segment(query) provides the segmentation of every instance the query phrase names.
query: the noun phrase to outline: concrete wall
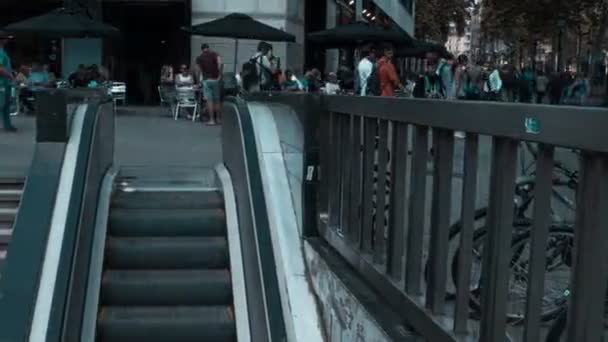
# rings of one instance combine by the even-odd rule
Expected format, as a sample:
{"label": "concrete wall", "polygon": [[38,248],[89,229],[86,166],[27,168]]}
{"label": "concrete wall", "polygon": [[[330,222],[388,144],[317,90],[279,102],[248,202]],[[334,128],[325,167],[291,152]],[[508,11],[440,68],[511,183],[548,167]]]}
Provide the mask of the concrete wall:
{"label": "concrete wall", "polygon": [[377,6],[379,7],[393,19],[396,23],[413,37],[414,35],[414,24],[415,2],[413,7],[414,9],[412,14],[410,14],[399,0],[374,0]]}
{"label": "concrete wall", "polygon": [[[234,12],[246,13],[255,19],[277,28],[282,29],[296,36],[296,43],[284,43],[272,42],[275,55],[281,58],[282,67],[300,69],[303,63],[304,49],[304,0],[228,0],[222,1],[200,0],[192,0],[192,21],[193,25],[213,20]],[[192,61],[200,54],[200,46],[204,41],[222,56],[226,71],[232,71],[234,67],[235,41],[231,39],[194,36],[192,40]],[[237,58],[237,69],[240,70],[241,66],[254,54],[259,41],[247,40],[240,40]]]}

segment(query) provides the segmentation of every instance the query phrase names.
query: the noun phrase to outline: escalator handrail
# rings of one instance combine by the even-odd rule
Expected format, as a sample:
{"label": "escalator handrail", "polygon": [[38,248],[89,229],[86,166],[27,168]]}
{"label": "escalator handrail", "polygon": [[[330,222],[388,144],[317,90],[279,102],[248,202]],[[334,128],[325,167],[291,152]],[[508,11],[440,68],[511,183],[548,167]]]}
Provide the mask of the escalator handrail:
{"label": "escalator handrail", "polygon": [[[78,341],[79,339],[75,331],[69,331],[65,329],[66,325],[75,323],[73,310],[78,311],[77,316],[81,319],[82,304],[85,300],[79,294],[84,294],[87,276],[85,272],[88,267],[88,260],[90,256],[90,242],[93,232],[90,225],[81,223],[85,218],[91,222],[94,218],[97,207],[97,195],[102,181],[103,175],[110,168],[112,159],[101,164],[101,175],[97,177],[90,177],[93,158],[93,144],[98,134],[100,118],[104,115],[113,115],[113,110],[103,110],[111,104],[111,98],[105,97],[89,99],[89,105],[84,120],[78,153],[68,211],[66,218],[63,240],[53,297],[52,308],[49,317],[45,342]],[[94,206],[94,212],[85,212],[85,206]],[[78,302],[74,310],[74,300]],[[79,323],[75,330],[80,331]],[[82,239],[86,240],[83,246]],[[114,143],[107,141],[108,145]]]}
{"label": "escalator handrail", "polygon": [[[244,162],[247,181],[250,210],[253,222],[255,241],[246,241],[243,237],[242,246],[251,242],[257,246],[257,252],[258,268],[262,284],[266,318],[266,331],[255,330],[262,329],[255,324],[251,324],[251,335],[253,341],[262,341],[265,337],[261,337],[265,334],[270,342],[286,341],[287,337],[280,292],[276,271],[277,267],[274,254],[264,191],[262,182],[261,169],[258,158],[258,151],[252,118],[247,105],[243,100],[236,98],[228,98],[226,104],[225,110],[234,110],[235,118],[238,124],[242,141],[240,148]],[[225,160],[226,166],[234,179],[234,173],[229,163]],[[243,201],[243,197],[239,197],[239,190],[235,188],[237,201]],[[225,132],[222,139],[235,139]],[[243,212],[239,211],[239,221],[243,220]],[[239,224],[242,234],[245,225]],[[252,281],[246,274],[246,282]],[[252,294],[248,292],[247,297],[251,299]],[[251,303],[248,308],[253,309]],[[229,118],[225,117],[224,122]]]}
{"label": "escalator handrail", "polygon": [[47,240],[53,214],[63,162],[63,156],[67,144],[63,142],[38,142],[35,147],[34,154],[25,183],[19,209],[14,223],[12,236],[0,283],[0,341],[25,341],[28,337],[31,318],[33,314],[46,247]]}

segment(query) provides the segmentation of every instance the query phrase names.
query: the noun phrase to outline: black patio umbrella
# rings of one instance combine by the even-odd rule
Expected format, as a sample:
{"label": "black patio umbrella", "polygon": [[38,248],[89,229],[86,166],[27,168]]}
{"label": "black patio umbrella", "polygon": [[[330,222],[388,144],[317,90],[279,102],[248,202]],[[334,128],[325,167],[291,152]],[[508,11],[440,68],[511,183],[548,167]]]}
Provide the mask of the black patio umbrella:
{"label": "black patio umbrella", "polygon": [[416,41],[415,45],[412,47],[397,48],[396,53],[397,57],[406,57],[425,58],[427,53],[431,52],[435,52],[442,58],[450,58],[454,56],[449,52],[445,46],[435,43],[423,41]]}
{"label": "black patio umbrella", "polygon": [[329,29],[308,34],[309,41],[326,48],[333,48],[352,47],[368,43],[377,43],[381,42],[390,43],[396,46],[414,46],[414,39],[401,29],[394,27],[387,28],[364,22],[357,22],[352,24],[342,25]]}
{"label": "black patio umbrella", "polygon": [[16,34],[21,33],[35,33],[54,37],[69,38],[100,37],[118,34],[119,30],[112,26],[93,19],[82,11],[63,8],[59,8],[50,12],[18,22],[9,25],[4,28],[5,31]]}
{"label": "black patio umbrella", "polygon": [[210,37],[235,38],[235,73],[238,60],[238,39],[245,39],[282,42],[295,42],[295,36],[258,21],[247,15],[240,13],[233,13],[224,17],[208,22],[196,25],[184,29],[194,35],[198,35]]}

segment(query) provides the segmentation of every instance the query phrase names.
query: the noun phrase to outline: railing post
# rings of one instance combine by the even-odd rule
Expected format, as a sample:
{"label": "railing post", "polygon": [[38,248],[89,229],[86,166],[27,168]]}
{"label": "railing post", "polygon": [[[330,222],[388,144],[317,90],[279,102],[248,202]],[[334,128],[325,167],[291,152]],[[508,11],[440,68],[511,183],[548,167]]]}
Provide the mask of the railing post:
{"label": "railing post", "polygon": [[487,222],[487,241],[484,247],[482,272],[482,316],[480,336],[480,341],[504,341],[506,332],[506,306],[508,291],[510,251],[513,221],[513,189],[515,181],[515,172],[517,156],[517,142],[511,139],[494,137],[493,141],[490,189],[490,198]]}
{"label": "railing post", "polygon": [[474,229],[475,201],[476,197],[479,141],[479,135],[467,133],[465,145],[464,160],[464,176],[462,190],[461,219],[461,225],[459,250],[458,259],[458,268],[459,272],[456,282],[456,298],[454,316],[454,332],[458,334],[465,334],[467,331],[467,324],[469,316],[469,291],[471,275],[472,261],[472,248]]}
{"label": "railing post", "polygon": [[398,280],[402,274],[405,239],[406,226],[407,204],[407,164],[408,142],[408,125],[401,122],[395,122],[393,125],[391,150],[392,154],[391,167],[391,179],[389,225],[387,271],[394,279]]}
{"label": "railing post", "polygon": [[608,155],[599,153],[583,152],[581,159],[581,176],[577,191],[577,204],[573,264],[574,269],[571,281],[572,294],[568,315],[568,341],[574,341],[589,342],[602,340],[604,329],[604,310],[608,278]]}
{"label": "railing post", "polygon": [[423,256],[423,238],[425,227],[425,211],[426,193],[427,175],[428,147],[428,127],[419,126],[415,126],[413,138],[413,151],[411,168],[410,195],[408,221],[407,253],[405,275],[405,288],[407,293],[413,295],[421,295],[421,290],[422,262]]}
{"label": "railing post", "polygon": [[454,140],[453,130],[433,129],[433,145],[435,149],[431,221],[431,236],[428,265],[430,266],[429,271],[428,285],[426,295],[426,306],[435,314],[443,313],[447,278],[447,270],[451,205]]}

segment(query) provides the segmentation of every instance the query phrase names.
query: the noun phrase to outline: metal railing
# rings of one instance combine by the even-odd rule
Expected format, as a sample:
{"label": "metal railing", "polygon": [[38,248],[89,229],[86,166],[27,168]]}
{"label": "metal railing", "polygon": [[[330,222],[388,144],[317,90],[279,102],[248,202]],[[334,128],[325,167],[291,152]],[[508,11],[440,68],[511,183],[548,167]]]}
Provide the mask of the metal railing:
{"label": "metal railing", "polygon": [[[317,132],[320,182],[316,188],[316,211],[319,232],[376,291],[388,299],[396,313],[427,341],[505,341],[508,336],[511,340],[542,341],[548,326],[558,315],[545,313],[547,276],[556,261],[547,257],[547,250],[554,247],[557,234],[553,229],[551,196],[555,180],[554,163],[560,146],[581,151],[574,159],[579,171],[575,189],[576,197],[575,221],[571,223],[573,238],[559,238],[568,247],[561,251],[560,260],[567,285],[561,294],[561,312],[569,311],[565,335],[568,341],[599,341],[604,333],[604,302],[608,281],[608,230],[604,228],[608,221],[608,140],[603,137],[608,126],[608,112],[604,109],[475,102],[459,102],[368,97],[326,96],[318,99],[323,111],[315,110],[317,128],[306,131]],[[520,141],[532,142],[538,148],[532,193],[534,200],[525,231],[517,230],[518,222],[513,209]],[[515,319],[509,314],[514,280],[522,286],[521,318]],[[525,238],[530,244],[524,270],[515,271],[515,262],[522,258],[522,248],[513,246]],[[300,98],[312,95],[267,96],[266,101],[305,104]],[[476,226],[482,211],[484,216],[483,254],[477,245],[481,230]],[[475,210],[480,203],[480,189],[484,187],[489,199],[484,211]],[[453,236],[453,225],[456,220],[460,226],[459,235]],[[454,139],[457,131],[466,132],[464,139]],[[472,309],[473,296],[478,300],[476,310]],[[489,159],[481,154],[482,147],[488,151]],[[489,179],[485,184],[481,181],[486,171]],[[303,113],[307,109],[293,108]]]}

